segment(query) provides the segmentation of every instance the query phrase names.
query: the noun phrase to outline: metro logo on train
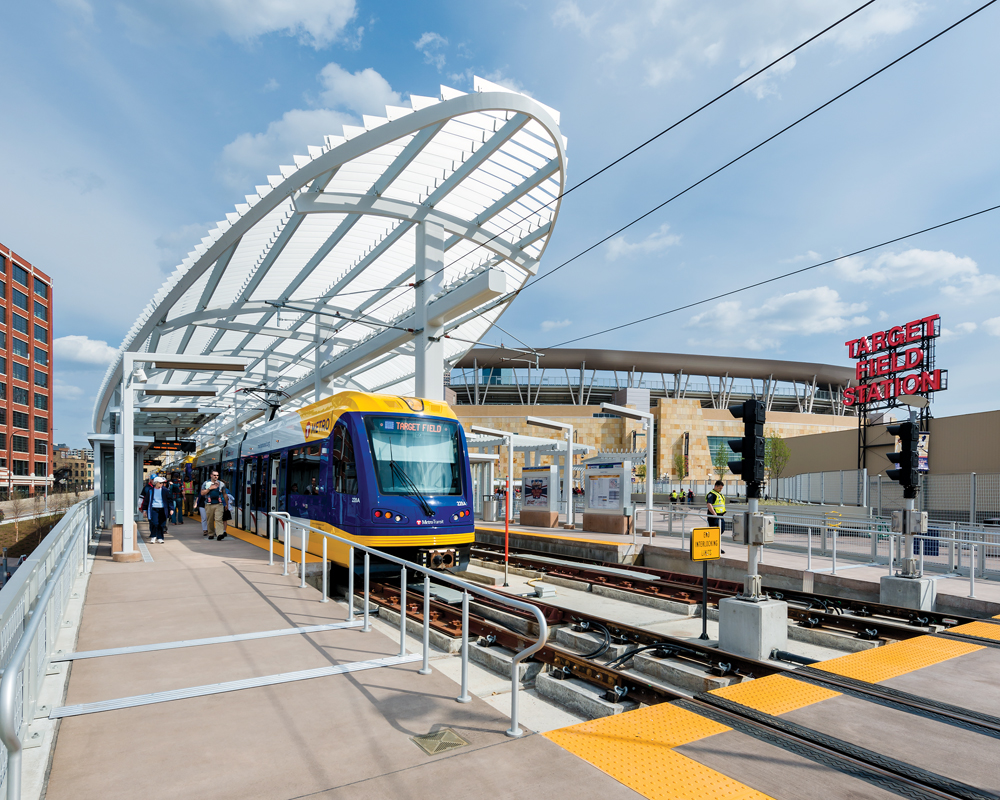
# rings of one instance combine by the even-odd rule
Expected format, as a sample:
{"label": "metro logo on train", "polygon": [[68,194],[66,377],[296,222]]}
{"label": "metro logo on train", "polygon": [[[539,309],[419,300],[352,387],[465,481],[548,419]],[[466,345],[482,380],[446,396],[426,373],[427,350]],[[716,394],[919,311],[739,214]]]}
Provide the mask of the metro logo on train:
{"label": "metro logo on train", "polygon": [[928,368],[933,340],[940,336],[940,316],[935,314],[862,337],[845,342],[850,358],[856,360],[856,379],[866,383],[843,389],[843,403],[847,407],[859,404],[876,403],[904,395],[922,394],[947,389],[947,370]]}

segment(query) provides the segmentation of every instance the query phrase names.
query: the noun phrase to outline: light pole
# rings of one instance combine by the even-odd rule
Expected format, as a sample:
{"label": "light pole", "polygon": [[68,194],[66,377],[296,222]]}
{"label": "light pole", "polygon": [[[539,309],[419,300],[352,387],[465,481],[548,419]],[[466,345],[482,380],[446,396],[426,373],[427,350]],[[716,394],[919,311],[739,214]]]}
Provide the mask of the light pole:
{"label": "light pole", "polygon": [[652,478],[653,470],[654,418],[652,413],[639,411],[608,403],[602,403],[601,407],[603,411],[616,414],[623,417],[642,421],[646,432],[646,532],[652,536],[653,490]]}
{"label": "light pole", "polygon": [[567,451],[564,466],[564,492],[567,502],[566,528],[575,528],[573,509],[572,490],[573,448],[573,425],[549,419],[534,417],[526,417],[527,424],[549,429],[566,431]]}
{"label": "light pole", "polygon": [[507,452],[507,486],[505,516],[504,563],[504,586],[508,587],[509,551],[509,524],[513,509],[512,496],[513,446],[514,433],[480,426],[470,426],[471,432],[480,435],[491,436],[504,439]]}

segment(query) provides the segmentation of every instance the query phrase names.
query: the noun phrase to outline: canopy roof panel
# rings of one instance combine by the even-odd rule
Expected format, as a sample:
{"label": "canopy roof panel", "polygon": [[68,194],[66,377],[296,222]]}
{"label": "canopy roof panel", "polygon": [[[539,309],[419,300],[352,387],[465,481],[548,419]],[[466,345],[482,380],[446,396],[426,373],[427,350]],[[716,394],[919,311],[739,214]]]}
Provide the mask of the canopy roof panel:
{"label": "canopy roof panel", "polygon": [[[244,375],[166,370],[150,372],[148,382],[220,386],[212,431],[260,413],[260,402],[239,391],[251,386],[283,391],[285,408],[303,404],[319,379],[342,387],[407,395],[414,390],[414,358],[406,329],[414,328],[417,227],[422,221],[440,225],[445,234],[442,287],[429,302],[449,299],[461,311],[444,323],[446,370],[486,333],[537,267],[558,214],[567,160],[557,112],[532,99],[477,78],[471,95],[442,86],[440,98],[410,97],[410,107],[386,107],[386,117],[364,117],[364,128],[348,126],[273,175],[210,232],[178,266],[133,325],[106,375],[94,410],[94,432],[109,432],[119,399],[124,352],[153,352],[246,357],[249,367]],[[378,339],[394,329],[403,332],[386,351]],[[192,425],[214,417],[205,414],[187,421]],[[142,435],[144,415],[137,419],[136,434]],[[490,292],[475,291],[488,282]]]}

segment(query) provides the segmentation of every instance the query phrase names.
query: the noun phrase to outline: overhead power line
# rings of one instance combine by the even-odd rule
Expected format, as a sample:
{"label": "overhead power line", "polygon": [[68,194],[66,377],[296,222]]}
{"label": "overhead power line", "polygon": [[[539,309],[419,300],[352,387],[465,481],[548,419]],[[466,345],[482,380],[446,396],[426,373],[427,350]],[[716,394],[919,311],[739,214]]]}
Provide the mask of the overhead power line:
{"label": "overhead power line", "polygon": [[655,319],[686,310],[794,276],[849,258],[976,217],[1000,209],[999,204],[945,222],[900,236],[833,258],[808,266],[759,281],[703,299],[675,307],[669,310],[650,315],[549,346],[551,348],[560,347],[643,323]]}
{"label": "overhead power line", "polygon": [[543,275],[539,276],[508,295],[515,296],[548,277],[625,231],[730,167],[832,104],[865,84],[995,3],[998,0],[990,0],[988,2],[882,67],[801,117],[677,193],[571,257]]}

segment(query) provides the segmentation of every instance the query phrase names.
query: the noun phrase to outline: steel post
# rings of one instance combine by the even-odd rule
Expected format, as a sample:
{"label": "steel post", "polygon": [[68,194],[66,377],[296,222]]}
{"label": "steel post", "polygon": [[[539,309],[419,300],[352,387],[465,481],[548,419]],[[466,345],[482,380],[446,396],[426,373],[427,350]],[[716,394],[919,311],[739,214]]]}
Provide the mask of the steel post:
{"label": "steel post", "polygon": [[322,582],[322,597],[321,602],[325,603],[329,601],[329,563],[327,559],[327,539],[324,535],[323,540],[322,567],[323,571]]}
{"label": "steel post", "polygon": [[282,518],[283,542],[283,576],[289,576],[290,555],[291,525],[290,520],[287,521]]}
{"label": "steel post", "polygon": [[364,565],[363,586],[364,590],[363,613],[363,623],[362,632],[368,632],[371,630],[369,616],[370,601],[369,586],[370,562],[370,554],[365,550],[364,557]]}
{"label": "steel post", "polygon": [[969,598],[975,598],[975,572],[977,545],[972,543],[971,547],[970,560],[970,589]]}
{"label": "steel post", "polygon": [[832,548],[832,574],[836,575],[837,565],[837,530],[836,528],[833,529]]}
{"label": "steel post", "polygon": [[430,632],[430,576],[425,574],[424,579],[423,625],[423,662],[422,667],[418,672],[423,675],[431,674],[431,670],[429,666]]}
{"label": "steel post", "polygon": [[812,529],[807,527],[807,571],[812,571]]}
{"label": "steel post", "polygon": [[407,611],[407,571],[405,566],[401,568],[400,585],[400,619],[399,623],[400,633],[400,656],[406,655],[405,643]]}
{"label": "steel post", "polygon": [[[468,653],[469,595],[467,590],[463,592],[462,605],[461,659],[461,695],[457,698],[457,702],[463,703],[467,703],[471,702],[471,698],[468,692]],[[512,704],[515,702],[512,697]]]}
{"label": "steel post", "polygon": [[353,607],[354,597],[354,573],[355,569],[354,552],[354,546],[348,547],[348,591],[347,595],[348,605],[348,610],[347,621],[353,621],[355,616]]}
{"label": "steel post", "polygon": [[306,559],[308,535],[308,529],[306,526],[302,526],[301,561],[301,577],[300,588],[306,588]]}
{"label": "steel post", "polygon": [[274,517],[269,514],[268,517],[268,529],[269,551],[269,566],[273,566],[273,545],[274,523]]}

